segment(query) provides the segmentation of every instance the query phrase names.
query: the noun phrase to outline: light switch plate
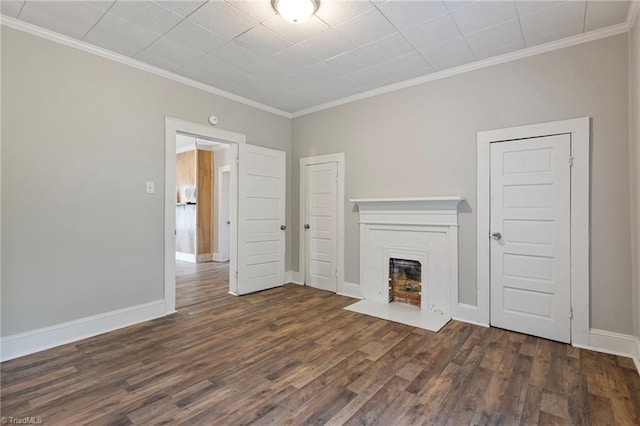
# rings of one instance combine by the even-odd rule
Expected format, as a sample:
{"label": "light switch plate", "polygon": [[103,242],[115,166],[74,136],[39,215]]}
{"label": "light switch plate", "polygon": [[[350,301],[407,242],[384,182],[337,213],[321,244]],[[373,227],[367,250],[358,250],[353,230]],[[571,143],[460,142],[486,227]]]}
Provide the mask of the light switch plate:
{"label": "light switch plate", "polygon": [[147,181],[146,184],[146,193],[149,194],[154,194],[155,192],[155,187],[154,182],[150,181]]}

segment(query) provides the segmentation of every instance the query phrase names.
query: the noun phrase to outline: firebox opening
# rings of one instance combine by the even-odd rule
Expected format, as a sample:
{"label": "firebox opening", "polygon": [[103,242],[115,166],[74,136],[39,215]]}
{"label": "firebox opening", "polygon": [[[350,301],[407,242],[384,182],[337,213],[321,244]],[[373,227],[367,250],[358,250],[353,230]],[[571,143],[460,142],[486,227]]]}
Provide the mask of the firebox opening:
{"label": "firebox opening", "polygon": [[421,307],[421,264],[419,261],[403,259],[389,258],[389,302],[396,302],[408,304],[419,307]]}

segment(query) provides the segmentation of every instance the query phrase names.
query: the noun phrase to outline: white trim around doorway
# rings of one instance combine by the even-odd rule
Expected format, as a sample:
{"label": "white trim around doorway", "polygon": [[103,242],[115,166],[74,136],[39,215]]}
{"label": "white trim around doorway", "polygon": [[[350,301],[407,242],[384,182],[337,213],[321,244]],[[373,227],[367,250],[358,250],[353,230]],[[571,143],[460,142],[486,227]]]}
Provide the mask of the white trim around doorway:
{"label": "white trim around doorway", "polygon": [[297,278],[303,283],[305,283],[306,272],[305,233],[303,228],[305,221],[306,214],[305,199],[306,177],[304,168],[308,165],[336,162],[338,171],[337,208],[337,294],[360,298],[361,296],[358,292],[354,293],[353,288],[356,286],[349,286],[344,280],[344,221],[345,199],[345,153],[336,153],[332,154],[322,155],[300,158],[299,163],[299,182],[300,184],[299,193],[299,272]]}
{"label": "white trim around doorway", "polygon": [[590,117],[573,119],[494,130],[477,132],[477,300],[477,306],[464,305],[460,303],[454,309],[454,317],[466,321],[486,325],[490,325],[490,143],[563,134],[571,134],[571,155],[573,163],[571,174],[571,251],[570,255],[571,263],[570,273],[571,305],[573,316],[571,322],[571,343],[575,346],[589,345],[590,328],[589,291],[590,277],[589,273],[590,215],[589,209],[590,161]]}
{"label": "white trim around doorway", "polygon": [[[246,135],[169,117],[165,117],[165,162],[164,201],[165,205],[164,226],[164,298],[166,315],[175,312],[176,292],[175,267],[175,207],[176,201],[175,196],[176,174],[176,133],[182,133],[223,143],[229,144],[237,154],[237,145],[246,143]],[[237,214],[237,181],[231,173],[230,216],[235,218]],[[230,253],[236,253],[237,237],[236,221],[232,220],[230,235]],[[230,291],[232,294],[237,287],[234,273],[230,273]],[[230,271],[236,271],[236,256],[231,255]]]}

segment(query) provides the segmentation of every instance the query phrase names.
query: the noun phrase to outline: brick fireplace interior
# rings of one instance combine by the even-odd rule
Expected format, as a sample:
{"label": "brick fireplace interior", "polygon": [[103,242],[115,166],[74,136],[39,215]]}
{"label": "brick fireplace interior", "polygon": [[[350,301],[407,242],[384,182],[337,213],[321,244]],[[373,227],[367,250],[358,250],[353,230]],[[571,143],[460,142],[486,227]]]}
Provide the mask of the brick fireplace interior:
{"label": "brick fireplace interior", "polygon": [[389,258],[389,302],[403,303],[415,306],[421,308],[421,280],[422,274],[420,262],[413,260]]}

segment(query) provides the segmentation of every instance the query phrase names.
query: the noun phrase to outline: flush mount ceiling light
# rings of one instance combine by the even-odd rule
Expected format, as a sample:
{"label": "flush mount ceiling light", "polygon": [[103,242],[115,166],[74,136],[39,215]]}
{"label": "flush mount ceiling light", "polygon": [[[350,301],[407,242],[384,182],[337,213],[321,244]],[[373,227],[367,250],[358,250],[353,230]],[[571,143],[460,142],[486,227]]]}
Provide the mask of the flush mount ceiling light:
{"label": "flush mount ceiling light", "polygon": [[319,4],[319,0],[272,0],[272,6],[281,17],[285,20],[292,23],[301,23],[305,21],[317,11]]}

